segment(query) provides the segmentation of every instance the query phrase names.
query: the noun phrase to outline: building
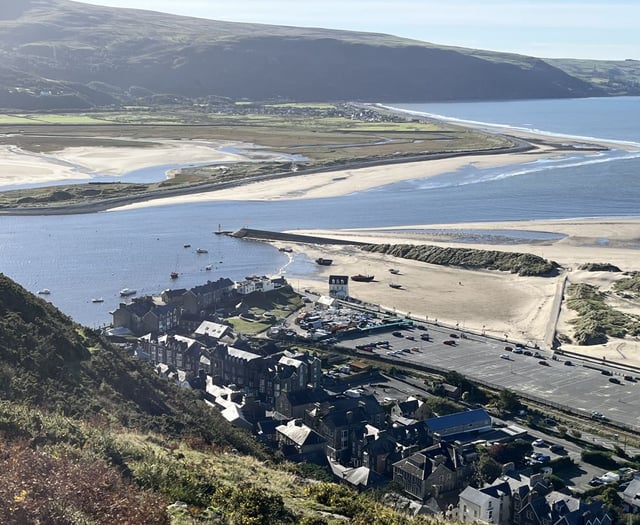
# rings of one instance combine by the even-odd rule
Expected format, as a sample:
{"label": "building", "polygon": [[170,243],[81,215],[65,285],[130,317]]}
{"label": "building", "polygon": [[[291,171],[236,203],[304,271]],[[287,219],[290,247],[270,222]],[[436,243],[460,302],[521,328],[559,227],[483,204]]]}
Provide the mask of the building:
{"label": "building", "polygon": [[237,293],[241,295],[247,295],[256,292],[268,292],[276,289],[286,284],[286,280],[281,277],[273,279],[266,276],[249,276],[243,281],[236,283],[235,288]]}
{"label": "building", "polygon": [[185,311],[193,315],[202,315],[203,312],[214,311],[220,306],[226,302],[233,292],[234,288],[234,282],[227,278],[221,278],[216,281],[209,281],[205,284],[194,287],[187,291],[182,297],[182,305]]}
{"label": "building", "polygon": [[427,448],[393,464],[393,480],[399,483],[405,492],[417,499],[423,501],[429,496],[438,497],[442,494],[461,489],[464,485],[471,469],[470,464],[463,462],[454,449],[443,444],[438,444]]}
{"label": "building", "polygon": [[114,328],[124,327],[128,329],[135,335],[141,335],[151,332],[156,334],[175,329],[179,326],[181,309],[178,305],[158,303],[151,296],[146,296],[134,299],[129,303],[120,303],[119,308],[112,312],[112,323]]}
{"label": "building", "polygon": [[626,512],[635,513],[633,514],[640,512],[640,478],[634,478],[629,484],[622,494],[622,498],[624,503],[625,510]]}
{"label": "building", "polygon": [[458,520],[464,523],[482,523],[500,525],[509,525],[511,522],[511,496],[510,487],[508,483],[504,481],[481,489],[478,489],[468,486],[460,493],[458,507]]}
{"label": "building", "polygon": [[491,430],[492,426],[491,416],[483,409],[476,409],[439,417],[427,419],[425,423],[429,434],[435,442],[454,436],[474,432],[476,433]]}
{"label": "building", "polygon": [[349,290],[348,285],[349,277],[341,275],[329,275],[329,296],[337,298],[344,298],[349,296]]}
{"label": "building", "polygon": [[198,326],[194,332],[194,336],[202,338],[208,342],[212,343],[217,342],[232,332],[232,328],[226,325],[209,321],[202,321]]}
{"label": "building", "polygon": [[139,343],[143,350],[147,355],[149,360],[154,366],[163,363],[176,369],[185,371],[189,377],[198,375],[202,367],[201,362],[201,358],[205,351],[205,346],[193,339],[177,335],[165,335],[155,338],[150,333],[138,339]]}
{"label": "building", "polygon": [[283,452],[286,457],[300,461],[309,460],[313,460],[320,457],[324,460],[324,452],[326,441],[324,438],[307,426],[303,424],[301,420],[296,419],[288,422],[286,425],[280,425],[276,427],[276,437],[279,447]]}

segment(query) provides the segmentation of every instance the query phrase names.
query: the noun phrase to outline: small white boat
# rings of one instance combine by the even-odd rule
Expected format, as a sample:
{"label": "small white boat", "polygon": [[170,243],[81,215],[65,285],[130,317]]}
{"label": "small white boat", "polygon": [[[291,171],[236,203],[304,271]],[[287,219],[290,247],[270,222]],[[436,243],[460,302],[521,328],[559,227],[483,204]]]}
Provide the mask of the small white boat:
{"label": "small white boat", "polygon": [[38,290],[38,292],[37,293],[41,295],[48,295],[52,292],[49,289],[45,288],[44,289]]}
{"label": "small white boat", "polygon": [[120,294],[120,296],[124,297],[134,295],[138,292],[134,289],[124,288],[119,292]]}
{"label": "small white boat", "polygon": [[104,299],[101,297],[97,298],[93,298],[92,301],[91,299],[92,303],[100,303],[104,302]]}
{"label": "small white boat", "polygon": [[212,266],[211,265],[207,265],[206,267],[205,265],[205,269],[206,271],[210,271],[212,270]]}
{"label": "small white boat", "polygon": [[202,248],[198,248],[196,251],[196,253],[200,254],[204,254],[208,253],[208,250]]}

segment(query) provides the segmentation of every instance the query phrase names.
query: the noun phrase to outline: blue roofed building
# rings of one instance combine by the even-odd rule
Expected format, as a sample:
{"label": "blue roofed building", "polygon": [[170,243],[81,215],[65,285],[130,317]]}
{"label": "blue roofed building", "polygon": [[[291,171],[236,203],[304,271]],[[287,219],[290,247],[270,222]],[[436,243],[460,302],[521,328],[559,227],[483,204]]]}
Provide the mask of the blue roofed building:
{"label": "blue roofed building", "polygon": [[472,433],[477,433],[491,430],[492,426],[492,422],[491,417],[485,409],[476,409],[424,420],[428,435],[436,442],[438,442],[444,439],[449,440],[454,436],[458,437],[462,434]]}

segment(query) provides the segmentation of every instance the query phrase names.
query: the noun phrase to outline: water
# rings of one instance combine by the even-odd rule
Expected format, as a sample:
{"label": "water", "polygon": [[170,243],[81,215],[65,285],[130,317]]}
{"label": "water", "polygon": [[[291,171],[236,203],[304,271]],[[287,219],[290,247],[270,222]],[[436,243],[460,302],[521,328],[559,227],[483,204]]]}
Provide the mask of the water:
{"label": "water", "polygon": [[[108,311],[118,307],[120,288],[135,288],[141,293],[157,293],[169,287],[189,287],[224,276],[236,280],[252,274],[273,274],[283,270],[287,276],[303,276],[317,271],[312,261],[300,255],[290,258],[267,244],[213,235],[219,224],[230,231],[244,226],[261,229],[386,227],[422,224],[608,216],[639,216],[640,195],[640,159],[637,152],[614,151],[590,155],[574,152],[569,159],[535,162],[523,165],[486,169],[467,168],[437,177],[413,180],[336,198],[269,202],[211,202],[62,217],[0,217],[0,270],[33,292],[46,287],[52,291],[47,299],[80,322],[94,327],[111,321]],[[453,118],[496,123],[563,134],[610,139],[640,144],[640,130],[633,125],[640,121],[640,98],[621,98],[491,103],[403,105],[409,110],[449,115]],[[177,282],[168,279],[172,270],[181,273]],[[209,254],[196,255],[197,247],[206,248]],[[90,303],[93,297],[102,297],[105,303]],[[210,264],[212,271],[203,269]]]}

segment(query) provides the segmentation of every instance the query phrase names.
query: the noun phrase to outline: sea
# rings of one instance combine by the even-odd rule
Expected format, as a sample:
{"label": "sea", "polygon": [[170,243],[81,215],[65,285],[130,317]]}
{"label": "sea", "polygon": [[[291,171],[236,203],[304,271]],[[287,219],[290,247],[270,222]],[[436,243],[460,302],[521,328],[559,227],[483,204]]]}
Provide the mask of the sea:
{"label": "sea", "polygon": [[[597,153],[576,151],[564,158],[486,169],[468,167],[435,177],[407,181],[339,197],[266,202],[234,201],[186,204],[68,216],[0,216],[0,271],[35,293],[46,288],[52,292],[44,297],[78,322],[91,327],[103,326],[111,322],[110,312],[120,303],[119,290],[126,287],[138,290],[138,295],[158,293],[167,288],[187,288],[223,277],[239,280],[247,276],[284,274],[295,287],[297,279],[313,276],[318,268],[305,255],[283,253],[266,243],[236,239],[215,233],[246,227],[278,231],[300,228],[358,228],[513,220],[640,216],[640,97],[575,99],[456,103],[384,104],[403,111],[482,127],[493,132],[524,130],[583,140],[607,140],[615,145],[611,150]],[[527,239],[545,238],[546,232],[526,232]],[[509,233],[487,230],[487,235],[502,236]],[[180,277],[172,282],[168,276],[175,270]],[[208,253],[197,253],[199,247]]]}

